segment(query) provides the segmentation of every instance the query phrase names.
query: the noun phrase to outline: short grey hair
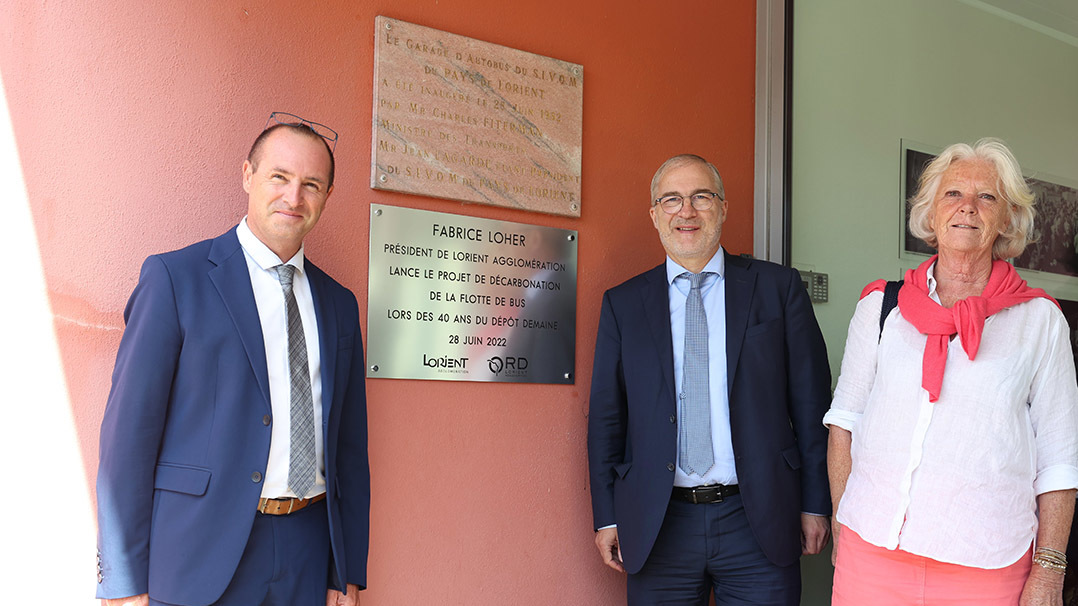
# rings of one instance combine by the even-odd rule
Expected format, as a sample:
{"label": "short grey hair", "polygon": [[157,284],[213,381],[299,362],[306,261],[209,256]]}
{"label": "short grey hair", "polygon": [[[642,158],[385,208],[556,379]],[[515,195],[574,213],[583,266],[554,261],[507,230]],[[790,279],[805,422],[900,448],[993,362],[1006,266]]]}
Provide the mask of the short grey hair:
{"label": "short grey hair", "polygon": [[720,200],[725,200],[725,196],[723,182],[719,172],[715,166],[702,157],[694,154],[680,154],[672,157],[665,161],[657,170],[651,182],[651,199],[652,203],[658,195],[657,189],[659,183],[663,177],[669,170],[693,163],[698,163],[704,165],[713,176],[715,194],[716,192]]}
{"label": "short grey hair", "polygon": [[949,146],[926,166],[920,177],[916,194],[909,199],[910,209],[909,229],[911,233],[933,248],[938,248],[938,240],[932,226],[932,215],[934,203],[943,174],[955,162],[966,160],[979,160],[987,162],[993,166],[997,176],[997,189],[1011,210],[1008,228],[993,242],[993,259],[1005,259],[1019,256],[1034,239],[1033,232],[1035,213],[1035,196],[1022,174],[1020,166],[1012,153],[1001,140],[993,138],[982,138],[973,145],[959,143]]}

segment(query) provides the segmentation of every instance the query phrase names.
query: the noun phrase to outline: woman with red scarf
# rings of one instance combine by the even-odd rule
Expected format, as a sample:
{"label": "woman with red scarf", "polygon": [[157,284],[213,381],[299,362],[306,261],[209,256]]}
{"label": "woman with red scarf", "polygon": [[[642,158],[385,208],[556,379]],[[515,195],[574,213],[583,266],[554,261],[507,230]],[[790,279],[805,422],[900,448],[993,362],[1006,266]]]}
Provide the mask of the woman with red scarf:
{"label": "woman with red scarf", "polygon": [[916,269],[907,271],[894,306],[881,326],[884,281],[867,286],[851,320],[841,372],[831,408],[823,420],[830,428],[828,459],[835,516],[835,574],[832,604],[862,606],[966,604],[1012,606],[1061,605],[1065,551],[1078,483],[1078,392],[1067,324],[1056,302],[1040,289],[1029,288],[1006,259],[1021,255],[1032,233],[1034,198],[1012,153],[999,140],[983,139],[974,145],[952,144],[926,167],[911,203],[910,231],[939,252]]}

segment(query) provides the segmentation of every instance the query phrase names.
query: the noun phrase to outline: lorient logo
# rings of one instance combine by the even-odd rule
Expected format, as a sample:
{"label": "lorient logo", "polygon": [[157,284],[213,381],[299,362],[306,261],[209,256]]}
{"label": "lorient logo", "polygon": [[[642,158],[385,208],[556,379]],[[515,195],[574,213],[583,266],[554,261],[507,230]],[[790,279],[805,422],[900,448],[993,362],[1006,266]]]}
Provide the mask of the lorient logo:
{"label": "lorient logo", "polygon": [[495,376],[504,373],[505,376],[522,376],[527,375],[527,370],[529,363],[527,357],[513,357],[509,356],[503,357],[495,356],[488,359],[488,368]]}
{"label": "lorient logo", "polygon": [[464,357],[454,358],[446,356],[442,356],[430,358],[424,352],[423,357],[423,365],[430,368],[441,369],[467,369],[468,358]]}

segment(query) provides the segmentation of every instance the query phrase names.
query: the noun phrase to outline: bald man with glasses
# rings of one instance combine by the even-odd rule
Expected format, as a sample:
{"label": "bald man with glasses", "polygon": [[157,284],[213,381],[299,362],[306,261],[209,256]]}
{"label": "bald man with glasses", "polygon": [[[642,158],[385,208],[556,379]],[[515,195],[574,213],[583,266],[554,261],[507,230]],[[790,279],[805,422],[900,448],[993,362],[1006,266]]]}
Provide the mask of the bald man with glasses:
{"label": "bald man with glasses", "polygon": [[805,289],[796,271],[776,264],[729,255],[719,244],[729,205],[716,167],[697,155],[679,155],[663,163],[652,180],[650,216],[668,257],[662,264],[607,291],[602,302],[591,389],[588,443],[595,541],[605,564],[626,574],[629,605],[672,604],[706,606],[712,592],[718,604],[794,606],[800,601],[799,556],[818,553],[828,541],[831,508],[825,458],[827,435],[821,421],[830,401],[830,375],[824,342]]}

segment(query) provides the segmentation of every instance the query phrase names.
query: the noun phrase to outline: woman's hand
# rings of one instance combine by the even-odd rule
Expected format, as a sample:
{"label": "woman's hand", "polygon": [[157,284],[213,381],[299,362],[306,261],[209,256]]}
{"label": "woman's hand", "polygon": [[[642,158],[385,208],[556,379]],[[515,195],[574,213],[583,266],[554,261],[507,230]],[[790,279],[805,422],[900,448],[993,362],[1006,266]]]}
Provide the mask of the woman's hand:
{"label": "woman's hand", "polygon": [[1037,564],[1033,564],[1030,574],[1026,582],[1021,595],[1019,606],[1063,606],[1062,594],[1064,575],[1048,570]]}
{"label": "woman's hand", "polygon": [[[1057,552],[1064,552],[1066,548],[1075,506],[1075,489],[1045,492],[1036,497],[1039,521],[1035,545],[1039,548],[1049,548]],[[1033,563],[1019,602],[1019,606],[1062,606],[1062,591],[1064,575]]]}
{"label": "woman's hand", "polygon": [[836,564],[837,560],[839,536],[841,524],[837,520],[840,502],[845,490],[847,481],[852,469],[851,449],[852,445],[852,432],[834,425],[830,425],[829,430],[827,457],[828,472],[833,509],[831,521],[833,547],[831,557],[832,566]]}
{"label": "woman's hand", "polygon": [[839,547],[839,536],[841,528],[841,524],[832,517],[832,548],[831,561],[832,565],[836,567]]}

